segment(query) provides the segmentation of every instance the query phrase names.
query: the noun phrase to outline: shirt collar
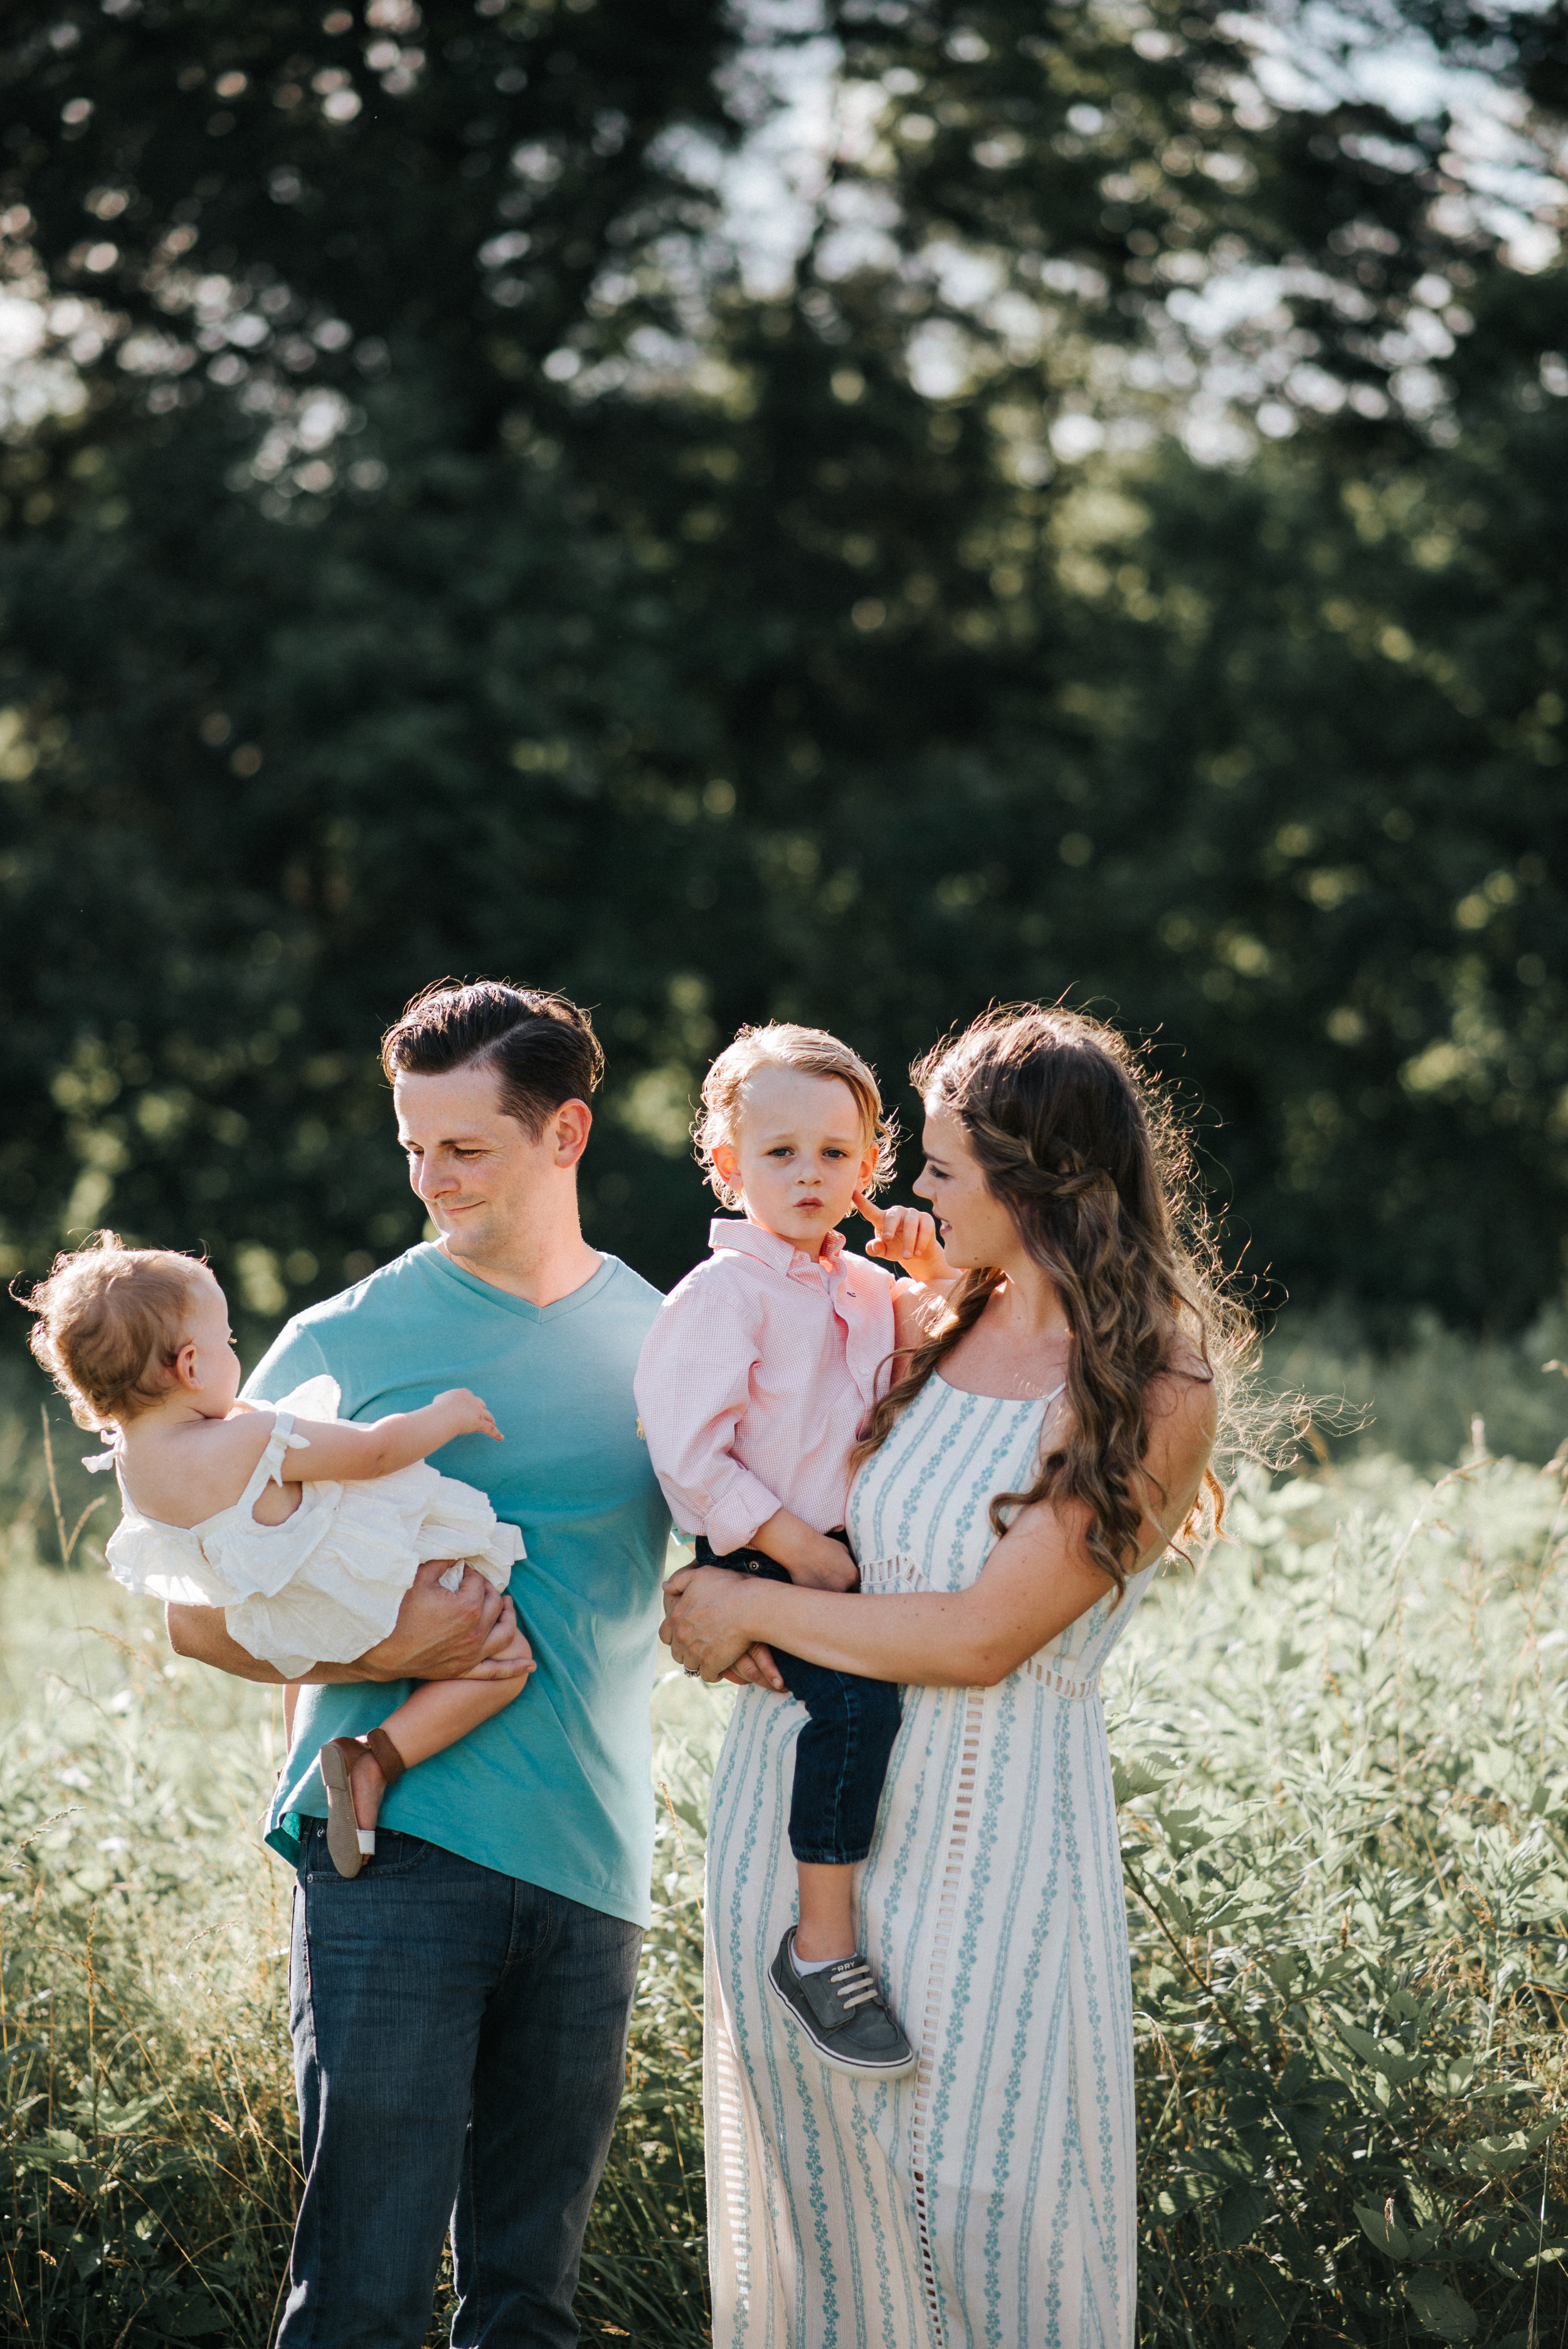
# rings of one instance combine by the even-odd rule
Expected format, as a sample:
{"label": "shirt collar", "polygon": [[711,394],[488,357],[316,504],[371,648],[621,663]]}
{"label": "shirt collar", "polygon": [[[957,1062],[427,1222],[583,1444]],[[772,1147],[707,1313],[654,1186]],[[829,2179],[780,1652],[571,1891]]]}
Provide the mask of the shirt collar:
{"label": "shirt collar", "polygon": [[[801,1266],[814,1268],[818,1261],[796,1245],[746,1218],[721,1217],[711,1220],[708,1243],[712,1250],[724,1249],[743,1254],[787,1273]],[[827,1234],[820,1262],[830,1274],[836,1273],[845,1244],[842,1234],[835,1229]]]}

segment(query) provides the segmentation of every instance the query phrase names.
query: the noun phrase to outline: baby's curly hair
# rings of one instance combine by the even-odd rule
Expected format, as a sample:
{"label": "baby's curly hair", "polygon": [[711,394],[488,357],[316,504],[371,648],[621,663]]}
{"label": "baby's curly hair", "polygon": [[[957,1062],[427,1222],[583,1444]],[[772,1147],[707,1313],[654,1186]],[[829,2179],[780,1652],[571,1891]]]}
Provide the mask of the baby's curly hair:
{"label": "baby's curly hair", "polygon": [[200,1259],[172,1250],[128,1248],[115,1233],[102,1229],[77,1252],[57,1256],[48,1275],[17,1300],[37,1317],[30,1334],[30,1350],[68,1402],[77,1425],[98,1432],[129,1422],[156,1403],[166,1390],[169,1373],[186,1335],[197,1274],[206,1269]]}
{"label": "baby's curly hair", "polygon": [[741,1194],[719,1176],[713,1159],[716,1145],[736,1142],[744,1084],[758,1069],[774,1065],[846,1084],[861,1113],[865,1148],[876,1151],[876,1163],[863,1188],[872,1195],[892,1178],[897,1136],[896,1118],[884,1111],[873,1070],[851,1048],[826,1031],[785,1021],[739,1028],[732,1042],[713,1061],[702,1086],[702,1108],[693,1126],[694,1146],[707,1182],[724,1206],[733,1209],[743,1205]]}

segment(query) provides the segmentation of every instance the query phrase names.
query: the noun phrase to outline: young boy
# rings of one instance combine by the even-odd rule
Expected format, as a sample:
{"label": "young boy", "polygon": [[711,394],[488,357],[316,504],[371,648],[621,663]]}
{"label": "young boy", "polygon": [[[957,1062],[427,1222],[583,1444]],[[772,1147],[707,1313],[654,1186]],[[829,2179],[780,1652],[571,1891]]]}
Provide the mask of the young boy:
{"label": "young boy", "polygon": [[[711,1224],[712,1257],[687,1275],[666,1299],[643,1347],[634,1390],[652,1462],[677,1525],[696,1538],[696,1561],[832,1590],[853,1590],[859,1578],[844,1529],[850,1453],[865,1416],[887,1383],[894,1348],[893,1276],[846,1249],[837,1226],[857,1206],[879,1229],[871,1247],[925,1282],[947,1277],[932,1217],[911,1208],[879,1214],[867,1196],[891,1172],[892,1135],[872,1071],[850,1048],[823,1031],[781,1023],[741,1030],[707,1072],[696,1152],[721,1202],[745,1214]],[[797,1744],[789,1836],[799,1877],[799,1924],[786,1933],[769,1973],[769,1987],[831,2067],[859,2076],[896,2076],[917,2060],[855,1946],[851,1868],[867,1855],[901,1708],[895,1685],[832,1671],[779,1651],[779,1672],[809,1715]]]}

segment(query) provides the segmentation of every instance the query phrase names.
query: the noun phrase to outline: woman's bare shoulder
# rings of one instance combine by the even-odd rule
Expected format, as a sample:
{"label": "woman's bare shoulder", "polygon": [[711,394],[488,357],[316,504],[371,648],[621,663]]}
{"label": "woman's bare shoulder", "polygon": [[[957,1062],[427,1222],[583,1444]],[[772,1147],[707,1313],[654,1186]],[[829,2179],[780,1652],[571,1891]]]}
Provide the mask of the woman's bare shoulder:
{"label": "woman's bare shoulder", "polygon": [[901,1278],[894,1287],[893,1300],[896,1341],[901,1351],[923,1345],[944,1319],[948,1309],[951,1283],[923,1285]]}
{"label": "woman's bare shoulder", "polygon": [[1151,1444],[1174,1461],[1194,1454],[1206,1459],[1216,1439],[1219,1417],[1218,1387],[1212,1369],[1195,1346],[1182,1343],[1173,1350],[1168,1366],[1150,1381],[1145,1394]]}

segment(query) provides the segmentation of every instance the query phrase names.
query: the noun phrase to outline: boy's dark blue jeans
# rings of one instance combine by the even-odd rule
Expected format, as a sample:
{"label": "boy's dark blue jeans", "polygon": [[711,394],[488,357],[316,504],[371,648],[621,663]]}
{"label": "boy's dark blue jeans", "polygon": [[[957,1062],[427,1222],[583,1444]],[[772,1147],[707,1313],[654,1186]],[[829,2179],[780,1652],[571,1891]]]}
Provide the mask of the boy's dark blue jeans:
{"label": "boy's dark blue jeans", "polygon": [[[805,1864],[848,1865],[867,1857],[888,1764],[902,1716],[897,1685],[827,1669],[774,1648],[775,1661],[789,1691],[803,1703],[810,1717],[797,1743],[789,1833],[793,1858]],[[760,1552],[744,1549],[716,1556],[705,1537],[698,1536],[695,1561],[787,1583],[791,1579],[786,1569]],[[830,1537],[848,1542],[842,1532]]]}

